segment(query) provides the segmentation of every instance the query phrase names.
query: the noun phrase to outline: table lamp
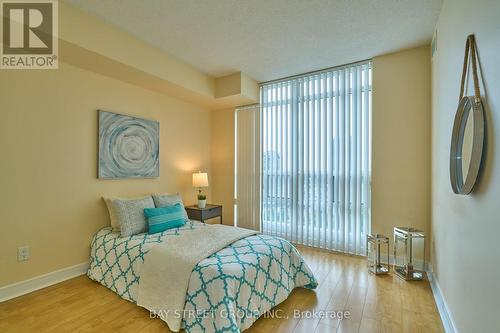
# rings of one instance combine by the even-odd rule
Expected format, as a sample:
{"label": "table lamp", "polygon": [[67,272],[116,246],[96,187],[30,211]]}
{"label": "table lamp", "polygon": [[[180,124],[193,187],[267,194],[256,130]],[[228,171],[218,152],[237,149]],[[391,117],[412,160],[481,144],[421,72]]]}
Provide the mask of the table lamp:
{"label": "table lamp", "polygon": [[202,188],[208,187],[208,177],[207,173],[199,172],[192,174],[192,183],[193,187],[198,188],[198,207],[201,208],[205,208],[206,204],[206,195],[202,193]]}

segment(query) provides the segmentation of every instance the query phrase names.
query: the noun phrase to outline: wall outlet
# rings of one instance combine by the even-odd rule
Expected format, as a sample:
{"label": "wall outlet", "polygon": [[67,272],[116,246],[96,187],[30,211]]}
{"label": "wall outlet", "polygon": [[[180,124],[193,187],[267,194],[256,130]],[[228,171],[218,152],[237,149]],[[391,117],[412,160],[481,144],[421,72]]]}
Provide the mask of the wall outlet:
{"label": "wall outlet", "polygon": [[21,246],[23,247],[18,247],[18,261],[20,262],[24,261],[28,261],[30,257],[30,247],[28,246]]}

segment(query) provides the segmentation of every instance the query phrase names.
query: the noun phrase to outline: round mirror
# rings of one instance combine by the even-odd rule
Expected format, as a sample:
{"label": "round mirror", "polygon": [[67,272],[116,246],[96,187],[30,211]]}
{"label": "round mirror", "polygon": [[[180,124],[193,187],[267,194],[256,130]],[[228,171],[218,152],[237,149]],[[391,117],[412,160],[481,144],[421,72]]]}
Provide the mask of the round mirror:
{"label": "round mirror", "polygon": [[462,98],[459,104],[455,118],[452,136],[450,156],[450,178],[453,191],[457,194],[467,194],[471,193],[477,180],[480,169],[482,157],[484,140],[484,114],[482,104],[480,100],[476,100],[473,96],[467,96]]}
{"label": "round mirror", "polygon": [[464,125],[463,140],[462,145],[461,160],[461,164],[463,179],[466,179],[469,169],[470,163],[472,158],[473,140],[473,135],[474,131],[473,126],[474,121],[473,116],[473,112],[464,112],[463,119],[465,123]]}

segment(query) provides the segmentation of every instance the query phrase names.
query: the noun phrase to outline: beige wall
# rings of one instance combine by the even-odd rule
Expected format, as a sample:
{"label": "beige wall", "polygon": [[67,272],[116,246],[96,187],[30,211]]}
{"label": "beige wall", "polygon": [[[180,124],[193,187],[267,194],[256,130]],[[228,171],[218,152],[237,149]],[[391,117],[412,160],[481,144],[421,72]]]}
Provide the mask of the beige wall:
{"label": "beige wall", "polygon": [[[208,171],[212,187],[220,178],[223,188],[232,178],[220,177],[221,173],[211,176],[211,114],[209,110],[226,108],[245,103],[254,103],[258,97],[258,84],[241,72],[237,74],[240,79],[232,96],[215,96],[215,84],[221,80],[209,76],[112,26],[65,3],[59,2],[59,46],[60,70],[0,71],[0,150],[5,154],[0,165],[0,220],[2,228],[0,235],[0,287],[45,273],[88,261],[89,244],[92,236],[98,229],[108,224],[107,213],[101,195],[134,196],[154,192],[181,192],[187,203],[194,203],[196,193],[191,187],[191,172],[198,170]],[[159,120],[161,133],[160,179],[103,181],[97,179],[97,108]],[[17,262],[17,248],[24,245],[31,246],[31,261],[22,263]],[[232,221],[232,202],[220,194],[226,222]],[[234,127],[231,122],[227,130],[232,131]],[[211,202],[211,191],[209,187],[207,193]],[[217,165],[218,149],[214,160]]]}
{"label": "beige wall", "polygon": [[[500,2],[481,0],[476,1],[458,0],[445,0],[437,25],[437,51],[432,60],[432,87],[433,93],[432,110],[433,135],[432,154],[432,229],[433,241],[432,260],[434,272],[454,321],[459,332],[498,332],[500,327],[500,268],[499,264],[500,252],[499,242],[500,226],[500,147],[499,143],[500,123],[500,67],[499,63],[500,45]],[[487,144],[483,175],[474,194],[467,196],[453,194],[449,180],[449,158],[451,134],[458,98],[465,40],[469,33],[475,33],[483,81],[481,86],[486,114],[487,134]]]}
{"label": "beige wall", "polygon": [[430,240],[430,166],[431,124],[430,53],[429,46],[399,52],[373,58],[372,136],[372,232],[382,233],[392,238],[394,226],[411,226],[423,229]]}
{"label": "beige wall", "polygon": [[[194,203],[196,194],[191,185],[191,172],[204,169],[210,173],[210,112],[188,103],[62,63],[58,70],[0,70],[0,150],[3,156],[0,165],[0,220],[2,231],[0,235],[0,286],[2,286],[66,267],[88,261],[91,237],[99,229],[109,224],[106,208],[101,199],[101,195],[135,196],[153,192],[181,192],[187,203]],[[98,133],[97,108],[156,120],[160,121],[160,178],[154,179],[119,180],[97,180],[97,139]],[[17,263],[17,247],[24,245],[31,246],[31,261]]]}
{"label": "beige wall", "polygon": [[234,129],[235,122],[234,113],[234,108],[228,109],[212,111],[211,116],[211,167],[212,173],[211,177],[212,201],[223,205],[223,224],[234,225]]}

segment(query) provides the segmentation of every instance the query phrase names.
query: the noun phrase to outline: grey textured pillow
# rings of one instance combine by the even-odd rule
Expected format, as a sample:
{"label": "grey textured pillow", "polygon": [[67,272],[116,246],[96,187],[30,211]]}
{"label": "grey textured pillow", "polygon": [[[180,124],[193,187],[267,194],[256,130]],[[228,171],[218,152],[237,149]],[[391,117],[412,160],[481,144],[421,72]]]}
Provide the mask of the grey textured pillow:
{"label": "grey textured pillow", "polygon": [[144,208],[155,208],[154,202],[152,196],[142,198],[125,200],[119,199],[112,200],[112,204],[120,227],[120,232],[122,237],[126,237],[137,234],[142,233],[147,231],[147,222],[144,213]]}
{"label": "grey textured pillow", "polygon": [[[181,196],[178,194],[155,194],[151,197],[153,197],[154,203],[157,208],[168,206],[171,206],[176,204],[179,203],[184,207],[184,205]],[[188,219],[187,213],[184,209],[184,214],[186,219]]]}

